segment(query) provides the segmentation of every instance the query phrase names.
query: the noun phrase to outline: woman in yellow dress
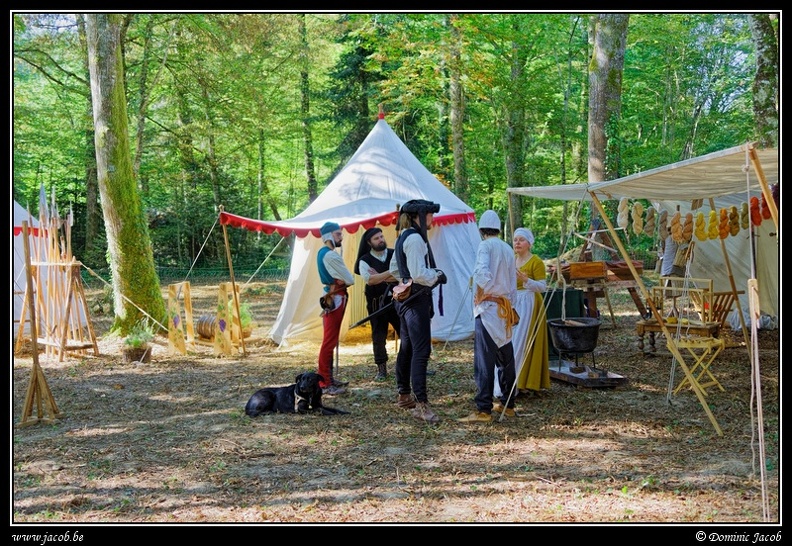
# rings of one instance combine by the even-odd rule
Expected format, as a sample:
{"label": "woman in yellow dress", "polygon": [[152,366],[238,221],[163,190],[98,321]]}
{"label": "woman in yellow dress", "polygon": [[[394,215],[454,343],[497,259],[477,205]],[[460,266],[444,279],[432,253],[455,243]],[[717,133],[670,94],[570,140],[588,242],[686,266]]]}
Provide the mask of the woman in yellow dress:
{"label": "woman in yellow dress", "polygon": [[535,394],[550,387],[548,334],[545,308],[542,294],[547,288],[545,265],[542,260],[531,252],[534,241],[533,233],[528,228],[518,228],[514,231],[513,238],[517,269],[517,297],[514,305],[520,317],[520,321],[513,334],[517,380],[517,389]]}

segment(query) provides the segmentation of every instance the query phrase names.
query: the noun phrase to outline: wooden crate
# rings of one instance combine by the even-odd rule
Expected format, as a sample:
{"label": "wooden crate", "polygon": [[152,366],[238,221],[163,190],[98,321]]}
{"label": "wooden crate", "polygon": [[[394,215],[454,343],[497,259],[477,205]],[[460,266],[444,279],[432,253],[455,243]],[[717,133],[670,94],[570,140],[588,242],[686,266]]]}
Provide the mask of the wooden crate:
{"label": "wooden crate", "polygon": [[606,275],[606,263],[603,261],[592,261],[590,262],[573,262],[569,264],[569,280],[592,279],[604,278]]}

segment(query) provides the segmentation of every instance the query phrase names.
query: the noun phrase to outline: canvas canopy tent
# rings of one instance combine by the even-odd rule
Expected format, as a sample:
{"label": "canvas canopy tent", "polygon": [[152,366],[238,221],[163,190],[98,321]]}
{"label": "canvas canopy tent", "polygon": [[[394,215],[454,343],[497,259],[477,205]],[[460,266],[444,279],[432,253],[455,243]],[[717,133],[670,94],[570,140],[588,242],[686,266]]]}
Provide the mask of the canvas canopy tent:
{"label": "canvas canopy tent", "polygon": [[[617,179],[597,183],[542,187],[510,188],[508,192],[520,195],[552,199],[593,201],[618,247],[622,257],[626,261],[655,317],[663,327],[667,341],[672,339],[656,309],[651,304],[648,292],[636,271],[618,234],[606,214],[601,201],[613,199],[647,199],[660,203],[665,202],[664,207],[676,206],[667,202],[691,203],[696,200],[704,200],[713,208],[716,199],[741,198],[747,201],[752,192],[758,192],[768,200],[772,214],[775,236],[768,234],[760,242],[764,248],[761,254],[757,251],[757,258],[769,263],[774,250],[776,263],[778,250],[778,215],[768,186],[779,181],[778,149],[757,150],[751,143]],[[731,261],[750,263],[750,253],[736,254],[737,250],[727,251],[724,239],[717,239],[724,245],[721,249],[722,261],[710,259],[708,270],[704,270],[706,278],[713,278],[723,275],[714,269],[716,265],[726,265],[726,276],[733,291],[745,288],[748,294],[756,291],[756,285],[747,279],[738,287],[736,279],[729,275]],[[774,309],[778,309],[778,268],[771,272],[763,268],[766,279],[758,278],[759,292],[764,291],[764,296],[759,298],[774,302]],[[699,385],[693,379],[682,355],[674,343],[669,342],[668,346],[693,387]],[[693,389],[718,434],[722,432],[709,407],[700,388]],[[703,244],[696,247],[699,255]]]}
{"label": "canvas canopy tent", "polygon": [[[717,210],[749,201],[751,196],[762,196],[762,186],[755,169],[759,167],[768,185],[776,184],[779,179],[778,149],[755,150],[751,145],[746,144],[617,179],[597,183],[539,187],[509,188],[509,193],[547,199],[591,201],[594,195],[600,200],[628,198],[650,200],[660,210],[676,211],[678,206],[683,216],[692,210],[691,205],[695,200],[703,199],[703,210],[711,209],[710,198]],[[765,221],[755,230],[756,236],[754,241],[756,277],[759,282],[760,303],[762,311],[775,316],[778,312],[779,245],[777,229],[772,221]],[[712,277],[715,291],[729,290],[727,267],[719,239],[703,242],[697,242],[691,265],[691,277]],[[749,232],[742,230],[739,236],[723,239],[735,281],[739,290],[744,290],[748,278],[754,276]],[[740,297],[744,309],[747,308],[747,295]]]}
{"label": "canvas canopy tent", "polygon": [[[448,275],[448,283],[442,286],[443,314],[439,312],[439,289],[434,289],[435,315],[432,321],[432,337],[438,340],[461,340],[472,336],[474,328],[470,283],[477,245],[480,241],[474,211],[447,188],[419,162],[380,114],[380,118],[354,155],[314,202],[292,219],[283,221],[259,221],[223,212],[220,219],[221,224],[272,234],[277,233],[284,237],[294,234],[295,240],[288,280],[280,310],[268,336],[281,346],[298,341],[322,341],[322,323],[318,301],[323,292],[316,265],[316,256],[322,245],[319,230],[326,221],[337,222],[344,231],[342,254],[349,271],[353,271],[360,237],[366,229],[375,226],[381,227],[390,246],[395,242],[398,207],[412,199],[426,199],[441,205],[428,236],[437,266]],[[341,333],[343,339],[350,325],[366,316],[363,279],[356,277]]]}

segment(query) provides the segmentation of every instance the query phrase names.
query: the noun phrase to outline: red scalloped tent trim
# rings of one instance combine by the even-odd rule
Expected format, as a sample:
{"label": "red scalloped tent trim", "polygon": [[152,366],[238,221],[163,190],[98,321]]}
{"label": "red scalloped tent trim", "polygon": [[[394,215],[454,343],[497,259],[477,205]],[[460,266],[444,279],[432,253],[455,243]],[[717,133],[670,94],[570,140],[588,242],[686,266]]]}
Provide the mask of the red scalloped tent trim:
{"label": "red scalloped tent trim", "polygon": [[[278,223],[256,220],[236,215],[223,211],[220,215],[220,224],[234,227],[238,227],[257,232],[262,232],[269,235],[276,232],[284,238],[293,233],[300,238],[306,237],[309,233],[320,239],[320,226],[313,228],[298,228],[288,227]],[[350,233],[354,233],[361,227],[367,229],[379,225],[388,226],[394,224],[397,220],[397,215],[395,211],[364,220],[346,224],[341,224],[341,227]],[[434,215],[433,223],[437,225],[444,225],[458,223],[475,222],[475,212],[469,212],[446,215]]]}
{"label": "red scalloped tent trim", "polygon": [[[29,235],[32,235],[37,237],[45,235],[45,230],[41,230],[41,233],[39,228],[35,227],[28,227],[28,231]],[[22,232],[22,227],[18,226],[13,226],[13,235],[16,236],[20,235]]]}

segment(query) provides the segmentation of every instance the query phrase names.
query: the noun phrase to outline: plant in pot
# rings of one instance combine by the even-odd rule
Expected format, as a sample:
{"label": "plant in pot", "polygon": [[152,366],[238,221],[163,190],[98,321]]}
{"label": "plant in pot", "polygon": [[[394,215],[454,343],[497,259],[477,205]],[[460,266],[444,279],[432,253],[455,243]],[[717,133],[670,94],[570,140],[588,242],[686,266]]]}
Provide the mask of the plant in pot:
{"label": "plant in pot", "polygon": [[125,362],[133,362],[137,361],[146,363],[150,362],[151,356],[151,347],[149,342],[153,340],[154,336],[153,330],[146,322],[138,322],[133,327],[124,339],[122,352]]}
{"label": "plant in pot", "polygon": [[253,330],[256,326],[249,304],[243,302],[240,306],[240,324],[243,338],[247,338],[251,336]]}

